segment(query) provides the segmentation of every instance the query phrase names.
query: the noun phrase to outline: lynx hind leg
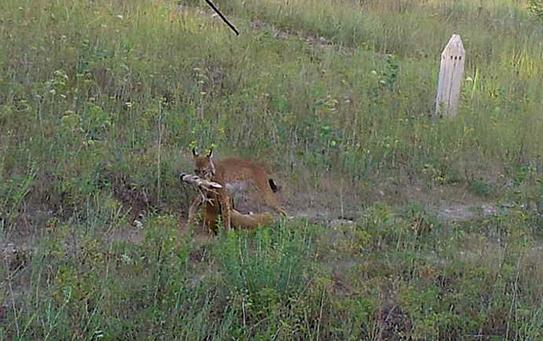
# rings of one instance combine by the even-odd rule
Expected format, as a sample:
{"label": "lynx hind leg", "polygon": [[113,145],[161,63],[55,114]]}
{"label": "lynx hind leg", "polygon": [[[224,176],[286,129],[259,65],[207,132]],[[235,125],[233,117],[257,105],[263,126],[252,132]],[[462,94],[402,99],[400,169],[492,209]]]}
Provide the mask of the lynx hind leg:
{"label": "lynx hind leg", "polygon": [[278,200],[270,185],[268,178],[264,173],[263,176],[256,177],[256,185],[263,200],[268,206],[272,207],[275,211],[284,216],[287,215],[286,211],[282,206]]}
{"label": "lynx hind leg", "polygon": [[273,224],[273,217],[271,213],[267,212],[255,214],[243,214],[235,210],[232,210],[231,213],[232,224],[233,228],[239,229],[252,230],[262,226],[267,226]]}

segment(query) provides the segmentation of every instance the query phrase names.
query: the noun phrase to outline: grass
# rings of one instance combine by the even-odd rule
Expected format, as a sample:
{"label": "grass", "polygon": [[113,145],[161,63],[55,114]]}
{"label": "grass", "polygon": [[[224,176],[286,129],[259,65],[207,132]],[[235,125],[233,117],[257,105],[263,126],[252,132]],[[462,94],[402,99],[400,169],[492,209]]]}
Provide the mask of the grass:
{"label": "grass", "polygon": [[147,222],[142,242],[134,244],[122,239],[104,239],[103,233],[68,224],[56,226],[43,236],[33,252],[28,254],[24,267],[7,272],[7,281],[17,288],[17,307],[6,316],[9,322],[2,326],[1,333],[19,339],[67,339],[76,338],[135,339],[146,338],[184,339],[385,339],[411,336],[416,339],[456,339],[476,335],[509,337],[513,339],[536,339],[541,337],[541,289],[539,282],[543,276],[537,265],[541,251],[532,231],[524,227],[539,226],[520,211],[481,222],[477,226],[443,225],[415,206],[400,212],[388,206],[374,205],[356,225],[330,228],[313,225],[300,221],[247,233],[222,233],[215,239],[204,241],[179,234],[176,216],[164,215],[154,217]]}
{"label": "grass", "polygon": [[[541,245],[542,159],[541,77],[543,69],[542,23],[522,1],[249,1],[216,2],[243,32],[237,37],[198,1],[185,1],[181,11],[171,1],[86,1],[4,0],[0,4],[0,237],[29,247],[5,259],[0,284],[0,338],[17,339],[123,338],[246,339],[439,339],[478,338],[541,339],[541,274],[537,265]],[[319,202],[319,192],[343,212],[344,196],[359,198],[348,203],[355,216],[355,225],[332,228],[300,221],[284,223],[252,233],[226,233],[206,242],[178,232],[179,211],[186,211],[192,193],[178,184],[177,172],[190,169],[190,146],[215,146],[219,156],[239,155],[264,161],[274,169],[295,211],[304,194]],[[440,51],[453,32],[461,34],[468,55],[459,116],[445,119],[432,119]],[[406,202],[415,186],[428,195],[447,188],[463,188],[479,200],[497,202],[498,214],[462,223],[444,222],[422,203]],[[136,242],[125,236],[127,221],[143,208],[150,213]],[[383,184],[393,187],[382,197],[377,194]]]}

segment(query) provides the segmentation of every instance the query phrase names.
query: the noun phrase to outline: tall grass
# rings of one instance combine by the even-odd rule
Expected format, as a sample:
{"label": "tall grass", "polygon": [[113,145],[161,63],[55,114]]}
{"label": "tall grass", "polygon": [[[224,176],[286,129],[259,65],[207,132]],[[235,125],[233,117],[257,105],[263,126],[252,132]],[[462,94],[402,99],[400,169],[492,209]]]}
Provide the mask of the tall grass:
{"label": "tall grass", "polygon": [[[539,40],[542,27],[528,18],[521,7],[505,3],[487,4],[480,12],[468,3],[433,3],[408,5],[397,11],[392,3],[340,3],[295,1],[291,3],[257,2],[223,4],[230,13],[240,16],[244,35],[235,38],[220,22],[191,12],[171,16],[175,9],[168,3],[141,1],[119,4],[110,1],[58,3],[5,1],[2,5],[3,25],[2,77],[3,170],[8,177],[30,173],[28,158],[41,165],[37,178],[59,179],[49,182],[57,192],[77,196],[96,190],[97,180],[105,168],[129,174],[153,192],[174,182],[172,170],[187,162],[181,153],[192,143],[207,146],[215,143],[224,154],[236,153],[268,160],[278,168],[332,170],[349,179],[402,169],[420,175],[424,165],[465,174],[462,164],[478,163],[483,174],[529,162],[542,152],[536,137],[541,134],[540,100],[541,46],[531,42]],[[457,118],[435,122],[426,117],[432,112],[437,72],[436,59],[452,31],[462,33],[468,53],[467,80],[464,85],[461,113]],[[267,29],[249,32],[247,18],[261,18],[279,27],[292,28],[307,34],[323,35],[354,50],[312,47],[296,39],[276,40]],[[158,200],[168,200],[176,195],[166,190]],[[501,24],[493,26],[484,21],[493,19]]]}
{"label": "tall grass", "polygon": [[[417,339],[452,339],[495,336],[516,339],[541,339],[541,272],[536,262],[540,259],[541,216],[517,203],[542,205],[541,166],[543,123],[541,114],[542,24],[531,17],[521,1],[234,1],[218,3],[243,33],[236,37],[198,1],[187,1],[182,8],[165,1],[7,0],[0,2],[0,233],[3,240],[32,234],[38,241],[0,268],[0,338],[27,339],[105,338],[268,339],[379,339],[410,337]],[[208,147],[215,144],[219,155],[241,155],[269,163],[288,188],[311,194],[324,189],[329,178],[338,178],[351,191],[365,197],[373,185],[396,176],[398,192],[409,182],[431,186],[461,183],[479,196],[496,197],[513,203],[506,213],[464,224],[445,224],[416,204],[402,210],[372,203],[354,225],[332,229],[296,222],[248,233],[225,233],[205,243],[179,233],[177,219],[192,193],[178,185],[177,171],[190,169],[190,146]],[[445,119],[432,119],[439,54],[453,31],[461,34],[467,51],[467,65],[459,116]],[[144,202],[151,211],[139,244],[122,235],[129,214],[126,201]],[[358,207],[369,202],[350,203]]]}
{"label": "tall grass", "polygon": [[[480,222],[448,226],[415,205],[400,211],[379,203],[371,207],[356,225],[331,228],[310,225],[302,221],[280,224],[253,232],[220,233],[217,238],[202,242],[189,234],[179,235],[177,217],[169,215],[155,216],[149,219],[140,242],[134,243],[121,239],[104,238],[101,222],[108,219],[110,209],[103,207],[88,228],[73,223],[52,225],[33,251],[26,253],[23,260],[9,260],[0,270],[6,282],[1,283],[3,299],[14,306],[3,310],[0,336],[15,339],[69,339],[76,338],[135,339],[146,338],[185,339],[359,339],[423,338],[452,340],[475,335],[531,339],[541,338],[541,279],[543,274],[537,265],[541,255],[536,235],[526,227],[538,227],[521,209]],[[122,222],[113,222],[114,229],[121,228]]]}

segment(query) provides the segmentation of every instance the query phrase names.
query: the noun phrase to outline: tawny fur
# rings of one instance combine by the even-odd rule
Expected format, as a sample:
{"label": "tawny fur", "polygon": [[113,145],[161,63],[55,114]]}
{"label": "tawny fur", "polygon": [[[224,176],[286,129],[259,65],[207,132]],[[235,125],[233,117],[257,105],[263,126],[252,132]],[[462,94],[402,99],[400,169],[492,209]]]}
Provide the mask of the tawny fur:
{"label": "tawny fur", "polygon": [[[219,216],[222,216],[222,211],[218,199],[219,193],[215,190],[222,187],[217,183],[211,182],[194,175],[190,175],[182,173],[179,178],[185,182],[193,185],[200,189],[200,194],[191,206],[189,212],[189,216],[193,219],[200,205],[205,202],[204,225],[208,230],[217,233]],[[252,214],[246,215],[235,210],[231,207],[230,211],[231,221],[231,227],[238,229],[254,229],[260,226],[270,225],[273,221],[273,217],[270,213]]]}
{"label": "tawny fur", "polygon": [[228,183],[232,183],[238,181],[246,181],[252,184],[256,187],[257,191],[265,203],[279,213],[286,216],[286,211],[279,202],[275,195],[271,185],[273,182],[264,168],[251,161],[237,158],[229,158],[221,160],[213,160],[211,151],[208,155],[202,156],[194,153],[194,159],[195,171],[198,175],[210,180],[214,181],[224,186]]}
{"label": "tawny fur", "polygon": [[[250,230],[255,229],[258,227],[264,226],[272,224],[274,220],[272,214],[268,212],[256,214],[243,214],[234,209],[230,209],[231,223],[231,227],[235,229],[243,229]],[[219,205],[215,194],[209,192],[205,206],[204,217],[204,226],[215,233],[218,228],[218,219],[219,215],[222,215],[223,210]]]}

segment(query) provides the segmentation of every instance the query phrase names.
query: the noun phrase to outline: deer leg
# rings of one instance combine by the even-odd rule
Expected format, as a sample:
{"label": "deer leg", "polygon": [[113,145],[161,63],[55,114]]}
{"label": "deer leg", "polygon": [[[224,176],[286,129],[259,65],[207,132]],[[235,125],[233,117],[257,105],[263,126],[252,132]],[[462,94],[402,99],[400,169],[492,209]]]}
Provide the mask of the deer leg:
{"label": "deer leg", "polygon": [[193,201],[190,206],[188,214],[187,226],[190,226],[193,222],[195,220],[195,216],[198,209],[203,202],[204,201],[203,197],[199,195]]}

